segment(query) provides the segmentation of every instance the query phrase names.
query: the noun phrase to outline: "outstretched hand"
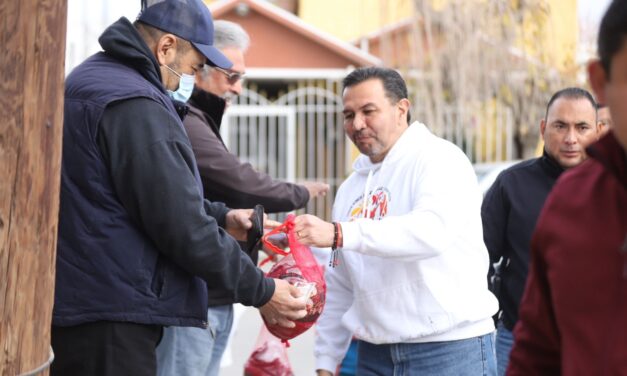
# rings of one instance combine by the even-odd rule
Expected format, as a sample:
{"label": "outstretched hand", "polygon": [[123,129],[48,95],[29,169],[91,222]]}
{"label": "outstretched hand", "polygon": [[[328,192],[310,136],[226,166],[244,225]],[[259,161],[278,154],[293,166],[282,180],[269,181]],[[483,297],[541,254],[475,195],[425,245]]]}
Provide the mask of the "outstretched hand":
{"label": "outstretched hand", "polygon": [[309,191],[310,200],[320,196],[321,197],[326,195],[330,188],[328,184],[320,182],[312,181],[307,181],[300,183]]}
{"label": "outstretched hand", "polygon": [[319,247],[330,247],[333,245],[334,235],[334,226],[332,223],[326,222],[315,216],[307,214],[298,216],[294,220],[294,233],[301,244]]}

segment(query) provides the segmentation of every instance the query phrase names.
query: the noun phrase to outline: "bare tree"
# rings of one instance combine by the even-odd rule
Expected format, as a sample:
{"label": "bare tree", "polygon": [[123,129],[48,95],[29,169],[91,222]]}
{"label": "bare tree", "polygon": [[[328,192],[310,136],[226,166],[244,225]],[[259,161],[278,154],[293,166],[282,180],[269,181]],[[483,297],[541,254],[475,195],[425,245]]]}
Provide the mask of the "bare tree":
{"label": "bare tree", "polygon": [[492,161],[513,158],[526,158],[533,154],[538,140],[538,122],[543,117],[547,97],[569,80],[574,81],[574,77],[566,77],[548,64],[546,35],[551,10],[546,0],[496,0],[484,1],[450,0],[435,10],[432,0],[414,0],[413,30],[411,35],[412,57],[407,65],[402,67],[409,79],[415,105],[414,112],[436,132],[462,146],[474,161]]}

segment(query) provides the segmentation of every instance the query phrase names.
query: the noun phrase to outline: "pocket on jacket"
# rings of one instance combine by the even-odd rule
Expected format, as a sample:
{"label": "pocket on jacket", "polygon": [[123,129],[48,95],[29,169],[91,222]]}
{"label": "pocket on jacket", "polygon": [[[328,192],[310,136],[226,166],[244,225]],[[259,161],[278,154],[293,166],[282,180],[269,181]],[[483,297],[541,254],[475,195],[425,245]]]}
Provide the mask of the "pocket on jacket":
{"label": "pocket on jacket", "polygon": [[161,256],[158,256],[151,282],[151,290],[157,297],[161,297],[164,288],[165,282],[165,265],[163,260]]}
{"label": "pocket on jacket", "polygon": [[349,316],[354,315],[358,316],[353,318],[345,317],[350,321],[363,323],[368,322],[367,326],[355,328],[359,336],[374,343],[383,343],[387,341],[400,342],[419,338],[444,332],[450,329],[453,325],[450,315],[440,304],[428,287],[418,280],[392,285],[387,285],[385,288],[356,297],[354,306],[356,310],[349,310]]}

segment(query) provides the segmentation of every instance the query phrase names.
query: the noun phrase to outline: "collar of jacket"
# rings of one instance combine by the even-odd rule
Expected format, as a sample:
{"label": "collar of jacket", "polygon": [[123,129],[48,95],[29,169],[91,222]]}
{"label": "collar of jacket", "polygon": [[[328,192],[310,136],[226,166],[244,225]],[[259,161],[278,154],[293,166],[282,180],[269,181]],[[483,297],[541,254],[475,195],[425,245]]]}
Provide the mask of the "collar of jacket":
{"label": "collar of jacket", "polygon": [[196,88],[192,94],[188,104],[199,110],[204,118],[217,136],[219,133],[222,118],[226,108],[226,101],[220,97],[206,91]]}
{"label": "collar of jacket", "polygon": [[558,162],[543,149],[543,154],[540,159],[540,163],[542,167],[550,177],[556,178],[560,176],[564,172],[564,168],[560,166]]}
{"label": "collar of jacket", "polygon": [[597,142],[588,147],[587,151],[589,155],[600,163],[621,182],[623,186],[627,189],[627,151],[620,145],[613,132],[612,130]]}
{"label": "collar of jacket", "polygon": [[183,121],[187,115],[189,111],[189,106],[184,102],[179,101],[172,99],[171,100],[176,111],[181,121]]}

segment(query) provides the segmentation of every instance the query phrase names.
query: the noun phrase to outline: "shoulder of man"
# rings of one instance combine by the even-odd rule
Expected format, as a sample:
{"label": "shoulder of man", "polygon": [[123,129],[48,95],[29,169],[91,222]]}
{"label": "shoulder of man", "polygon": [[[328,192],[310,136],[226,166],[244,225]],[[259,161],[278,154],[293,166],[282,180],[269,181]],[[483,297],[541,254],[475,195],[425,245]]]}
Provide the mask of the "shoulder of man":
{"label": "shoulder of man", "polygon": [[497,176],[496,181],[503,183],[509,182],[509,180],[513,179],[521,174],[533,174],[537,168],[541,158],[533,158],[531,159],[525,160],[517,163],[505,169]]}
{"label": "shoulder of man", "polygon": [[156,143],[173,141],[189,145],[189,141],[177,114],[172,112],[162,104],[150,98],[144,97],[136,97],[112,103],[104,111],[99,129],[99,138],[107,144],[109,148],[116,148],[123,158],[130,158],[136,153]]}

